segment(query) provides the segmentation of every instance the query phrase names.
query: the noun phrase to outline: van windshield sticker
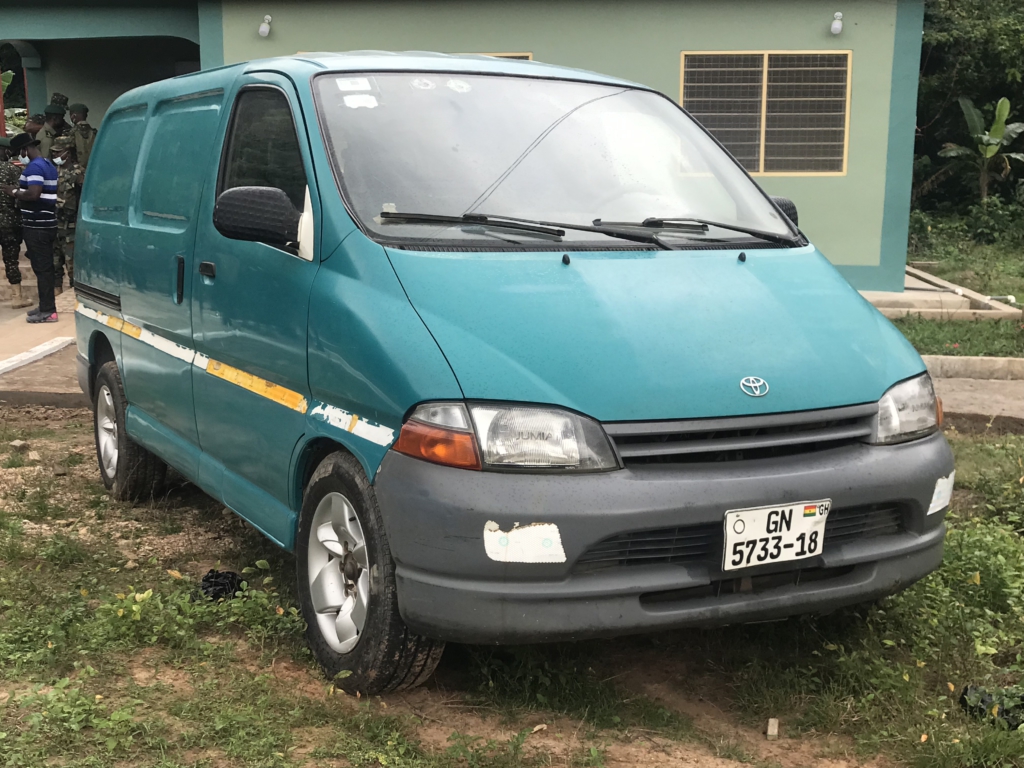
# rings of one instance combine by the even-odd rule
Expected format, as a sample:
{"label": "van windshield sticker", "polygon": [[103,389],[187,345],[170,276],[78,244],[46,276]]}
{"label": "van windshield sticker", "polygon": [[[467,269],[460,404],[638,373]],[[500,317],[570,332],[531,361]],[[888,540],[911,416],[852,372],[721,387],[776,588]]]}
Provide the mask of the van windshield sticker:
{"label": "van windshield sticker", "polygon": [[365,94],[354,94],[344,96],[344,104],[350,108],[358,108],[362,107],[371,108],[375,108],[378,104],[377,100],[373,95]]}
{"label": "van windshield sticker", "polygon": [[369,91],[371,88],[368,78],[337,78],[336,83],[340,91]]}
{"label": "van windshield sticker", "polygon": [[457,93],[466,93],[472,90],[472,86],[464,80],[454,79],[449,79],[446,84],[448,88]]}

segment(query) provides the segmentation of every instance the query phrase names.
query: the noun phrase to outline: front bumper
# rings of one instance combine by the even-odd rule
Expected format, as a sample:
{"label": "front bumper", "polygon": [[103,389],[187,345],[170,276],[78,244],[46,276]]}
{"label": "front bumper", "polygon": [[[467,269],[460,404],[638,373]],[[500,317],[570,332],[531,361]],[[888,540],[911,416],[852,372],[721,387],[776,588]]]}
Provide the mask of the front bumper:
{"label": "front bumper", "polygon": [[[480,643],[541,642],[623,634],[687,626],[706,626],[776,619],[799,613],[826,611],[900,591],[939,566],[942,560],[944,511],[927,515],[937,479],[953,471],[953,455],[941,434],[898,446],[856,445],[777,459],[692,465],[652,465],[601,474],[575,476],[478,472],[441,467],[389,451],[374,482],[397,571],[399,606],[404,620],[416,632],[447,640]],[[620,566],[587,572],[575,566],[577,559],[598,542],[623,533],[721,522],[726,510],[831,497],[834,509],[896,503],[904,510],[902,532],[828,546],[819,558],[724,575],[715,563]],[[567,557],[564,563],[501,563],[487,558],[482,535],[488,520],[509,531],[515,524],[555,523]],[[797,582],[772,575],[797,571],[807,576]]]}
{"label": "front bumper", "polygon": [[88,359],[80,353],[76,353],[76,373],[78,382],[81,389],[91,403],[93,401],[91,388],[90,369],[90,364]]}

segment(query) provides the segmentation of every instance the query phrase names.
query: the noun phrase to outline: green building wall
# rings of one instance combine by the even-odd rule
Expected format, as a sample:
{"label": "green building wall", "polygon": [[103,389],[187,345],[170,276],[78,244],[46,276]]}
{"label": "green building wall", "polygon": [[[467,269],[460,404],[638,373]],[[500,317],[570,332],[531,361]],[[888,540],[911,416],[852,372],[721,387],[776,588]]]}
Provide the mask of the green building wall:
{"label": "green building wall", "polygon": [[[445,52],[531,52],[535,60],[612,74],[650,86],[679,99],[681,51],[852,50],[852,91],[848,173],[844,176],[765,176],[758,180],[770,193],[791,197],[798,206],[804,231],[859,289],[901,290],[906,252],[917,76],[923,0],[850,0],[829,4],[816,0],[639,0],[630,3],[608,0],[521,0],[517,2],[418,1],[414,0],[314,2],[222,0],[224,63],[304,51],[385,50],[429,50]],[[846,27],[838,37],[829,32],[834,11],[842,10]],[[272,16],[271,35],[262,39],[257,31],[265,13]],[[907,71],[894,73],[894,63]]]}
{"label": "green building wall", "polygon": [[[848,173],[840,176],[763,176],[758,179],[768,192],[792,198],[798,206],[803,229],[858,289],[902,290],[908,231],[918,75],[924,0],[674,0],[473,0],[268,0],[257,4],[247,0],[110,0],[5,9],[0,38],[28,41],[39,50],[39,60],[29,72],[30,99],[37,105],[49,91],[59,90],[91,103],[94,123],[117,94],[132,86],[171,75],[184,60],[195,58],[195,44],[202,67],[306,51],[383,50],[427,50],[454,53],[531,52],[535,60],[602,72],[639,82],[679,99],[681,51],[852,51]],[[844,12],[844,31],[837,37],[828,30],[836,10]],[[273,18],[270,36],[262,39],[257,31],[266,13]]]}

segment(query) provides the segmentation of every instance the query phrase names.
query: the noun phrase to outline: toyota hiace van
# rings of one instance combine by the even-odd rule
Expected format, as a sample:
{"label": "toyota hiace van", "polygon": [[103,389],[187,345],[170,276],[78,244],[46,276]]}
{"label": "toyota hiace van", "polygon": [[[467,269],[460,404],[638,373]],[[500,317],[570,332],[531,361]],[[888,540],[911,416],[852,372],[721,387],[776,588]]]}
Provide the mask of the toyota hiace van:
{"label": "toyota hiace van", "polygon": [[139,499],[156,493],[169,465],[295,555],[300,600],[310,645],[327,674],[352,691],[379,692],[415,685],[430,676],[444,642],[527,643],[768,620],[868,601],[904,588],[939,566],[953,479],[952,453],[939,429],[942,415],[922,360],[897,330],[853,290],[801,232],[794,203],[770,198],[714,138],[668,97],[640,85],[578,70],[477,56],[368,53],[302,55],[235,65],[147,85],[119,97],[103,120],[82,195],[76,261],[78,370],[81,386],[94,402],[97,453],[102,480],[118,499]]}

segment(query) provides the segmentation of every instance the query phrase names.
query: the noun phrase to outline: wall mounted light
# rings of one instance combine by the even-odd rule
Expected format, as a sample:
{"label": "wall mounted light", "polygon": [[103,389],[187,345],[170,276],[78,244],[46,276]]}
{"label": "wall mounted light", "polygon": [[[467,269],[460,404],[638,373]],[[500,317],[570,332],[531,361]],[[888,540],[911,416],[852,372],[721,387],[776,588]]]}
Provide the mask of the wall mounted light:
{"label": "wall mounted light", "polygon": [[[840,11],[834,14],[834,19],[831,25],[831,33],[834,35],[840,35],[843,30],[843,15]],[[261,35],[262,33],[262,27],[261,29]]]}
{"label": "wall mounted light", "polygon": [[272,19],[271,15],[266,15],[263,21],[259,27],[258,32],[261,37],[267,37],[270,33],[271,28],[270,26]]}

